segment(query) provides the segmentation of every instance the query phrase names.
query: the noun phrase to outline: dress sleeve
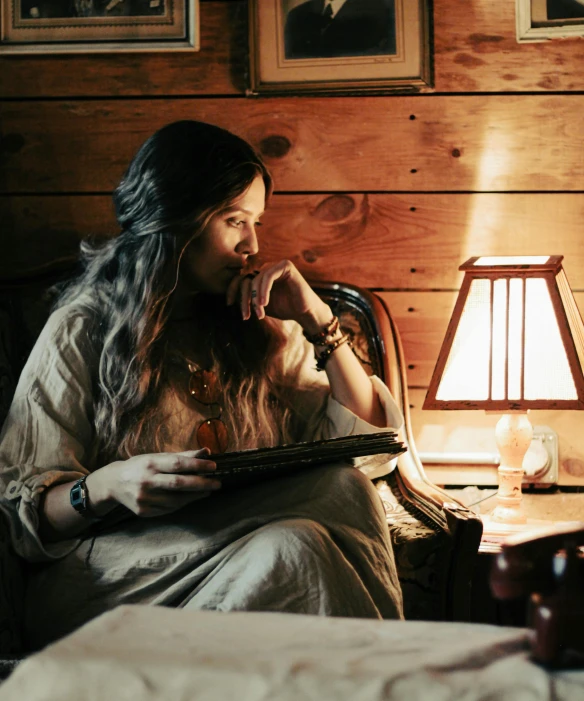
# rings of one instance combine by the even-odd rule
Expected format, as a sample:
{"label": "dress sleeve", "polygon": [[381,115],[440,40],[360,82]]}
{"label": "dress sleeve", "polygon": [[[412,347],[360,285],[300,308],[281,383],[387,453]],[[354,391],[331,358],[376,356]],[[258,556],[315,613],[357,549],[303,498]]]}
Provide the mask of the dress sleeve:
{"label": "dress sleeve", "polygon": [[402,414],[388,388],[382,380],[375,375],[369,378],[385,412],[386,426],[380,428],[362,419],[332,397],[326,373],[317,371],[314,354],[314,347],[304,339],[298,324],[289,321],[289,344],[286,351],[285,370],[287,375],[295,378],[295,386],[293,390],[293,403],[296,415],[300,416],[301,436],[302,441],[325,439],[360,434],[399,430],[403,423]]}
{"label": "dress sleeve", "polygon": [[93,437],[92,363],[97,363],[97,355],[91,345],[88,331],[91,319],[87,310],[64,307],[51,314],[23,370],[0,437],[0,507],[9,523],[13,545],[17,553],[31,562],[55,559],[70,553],[79,544],[77,539],[43,545],[38,534],[40,497],[44,490],[56,484],[73,481],[87,474]]}

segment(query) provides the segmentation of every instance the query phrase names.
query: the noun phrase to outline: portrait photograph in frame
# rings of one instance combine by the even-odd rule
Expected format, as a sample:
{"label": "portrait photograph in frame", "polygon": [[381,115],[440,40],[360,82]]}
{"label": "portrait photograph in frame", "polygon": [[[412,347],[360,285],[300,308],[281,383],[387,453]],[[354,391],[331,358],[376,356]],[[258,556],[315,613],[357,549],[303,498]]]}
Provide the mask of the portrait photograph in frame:
{"label": "portrait photograph in frame", "polygon": [[517,38],[518,42],[543,41],[556,38],[584,37],[584,0],[516,0],[516,18]]}
{"label": "portrait photograph in frame", "polygon": [[250,94],[289,94],[320,93],[324,94],[406,92],[432,86],[430,20],[430,0],[311,0],[249,0],[250,51]]}
{"label": "portrait photograph in frame", "polygon": [[199,27],[198,0],[0,0],[0,52],[13,54],[72,53],[190,50],[199,50]]}

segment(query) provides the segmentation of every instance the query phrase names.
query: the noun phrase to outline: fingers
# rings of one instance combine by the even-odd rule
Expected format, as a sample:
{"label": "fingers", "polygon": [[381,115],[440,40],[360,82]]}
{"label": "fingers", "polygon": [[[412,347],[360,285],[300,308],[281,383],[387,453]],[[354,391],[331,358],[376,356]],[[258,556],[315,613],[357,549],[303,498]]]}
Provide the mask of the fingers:
{"label": "fingers", "polygon": [[147,466],[152,472],[178,474],[209,473],[216,469],[216,464],[212,461],[204,458],[210,454],[208,448],[194,451],[186,451],[179,453],[163,453],[144,456],[147,460]]}
{"label": "fingers", "polygon": [[172,455],[176,455],[185,456],[191,458],[195,458],[204,459],[210,454],[210,450],[206,447],[190,450],[180,451],[176,453],[171,453]]}
{"label": "fingers", "polygon": [[263,276],[260,271],[253,271],[255,272],[241,277],[236,289],[234,286],[235,294],[239,296],[241,312],[243,320],[248,320],[251,316],[252,310],[259,318],[263,318],[265,314],[262,307],[258,303],[259,284]]}
{"label": "fingers", "polygon": [[249,294],[251,307],[258,318],[261,319],[265,318],[266,314],[265,308],[268,306],[273,286],[277,281],[286,277],[288,261],[280,261],[279,263],[265,266],[260,270],[250,282],[250,289]]}
{"label": "fingers", "polygon": [[264,318],[265,314],[260,299],[261,280],[265,277],[260,273],[249,280],[249,298],[246,304],[246,309],[248,316],[243,318],[250,318],[252,312],[259,318]]}
{"label": "fingers", "polygon": [[274,282],[279,275],[274,273],[274,269],[268,269],[263,271],[253,280],[252,287],[252,298],[253,308],[258,318],[262,319],[266,317],[265,308],[269,303],[271,289]]}
{"label": "fingers", "polygon": [[240,275],[236,275],[231,281],[228,286],[226,294],[226,302],[229,307],[234,304],[238,297],[241,284],[245,278]]}
{"label": "fingers", "polygon": [[[260,320],[266,317],[266,307],[270,304],[274,284],[292,279],[295,269],[291,262],[285,259],[274,264],[264,264],[260,270],[253,273],[237,277],[229,284],[226,297],[227,304],[232,306],[238,298],[243,320],[248,320],[253,312]],[[310,289],[305,282],[306,287]]]}
{"label": "fingers", "polygon": [[215,462],[204,458],[209,456],[208,448],[177,453],[143,454],[107,466],[103,469],[115,470],[113,492],[117,501],[125,506],[139,516],[153,516],[171,512],[194,500],[201,498],[221,489],[221,481],[213,478],[213,472],[216,468]]}
{"label": "fingers", "polygon": [[152,480],[150,484],[152,490],[162,490],[184,492],[188,492],[215,491],[221,489],[221,481],[204,476],[196,475],[186,475],[163,473],[158,473]]}
{"label": "fingers", "polygon": [[239,290],[240,298],[240,303],[242,318],[247,321],[251,316],[252,294],[252,285],[254,280],[249,276],[245,276],[242,280]]}

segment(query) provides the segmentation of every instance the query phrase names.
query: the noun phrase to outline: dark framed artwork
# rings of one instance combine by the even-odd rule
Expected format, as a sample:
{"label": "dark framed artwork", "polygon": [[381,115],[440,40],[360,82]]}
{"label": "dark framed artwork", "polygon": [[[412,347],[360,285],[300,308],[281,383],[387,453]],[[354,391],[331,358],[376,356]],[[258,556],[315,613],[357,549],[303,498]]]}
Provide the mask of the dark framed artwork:
{"label": "dark framed artwork", "polygon": [[198,0],[0,0],[0,53],[75,53],[127,51],[199,50],[199,36]]}
{"label": "dark framed artwork", "polygon": [[516,17],[517,41],[522,42],[542,41],[556,38],[564,38],[584,36],[584,0],[516,0]]}
{"label": "dark framed artwork", "polygon": [[374,93],[417,90],[431,86],[430,0],[250,0],[250,94],[351,93],[355,92]]}

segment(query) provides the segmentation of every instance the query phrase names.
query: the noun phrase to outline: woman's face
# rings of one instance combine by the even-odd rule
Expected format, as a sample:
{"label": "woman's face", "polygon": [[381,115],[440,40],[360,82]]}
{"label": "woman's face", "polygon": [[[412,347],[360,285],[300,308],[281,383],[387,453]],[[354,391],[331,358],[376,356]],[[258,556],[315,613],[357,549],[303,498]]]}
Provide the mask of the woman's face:
{"label": "woman's face", "polygon": [[265,202],[265,186],[262,177],[258,175],[245,192],[229,207],[213,216],[202,233],[187,246],[181,262],[181,285],[191,290],[218,294],[225,293],[229,284],[234,277],[240,274],[247,263],[248,257],[258,252],[258,243],[255,229],[264,210]]}

